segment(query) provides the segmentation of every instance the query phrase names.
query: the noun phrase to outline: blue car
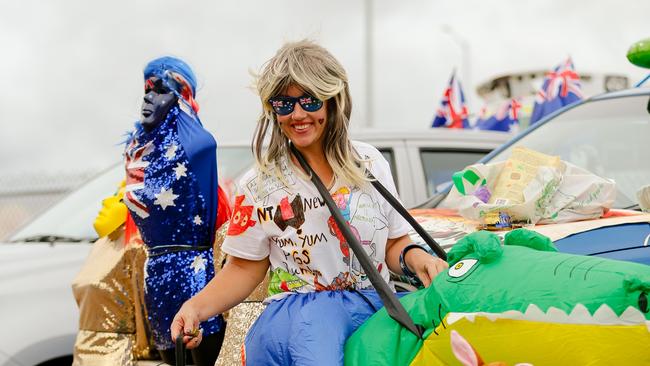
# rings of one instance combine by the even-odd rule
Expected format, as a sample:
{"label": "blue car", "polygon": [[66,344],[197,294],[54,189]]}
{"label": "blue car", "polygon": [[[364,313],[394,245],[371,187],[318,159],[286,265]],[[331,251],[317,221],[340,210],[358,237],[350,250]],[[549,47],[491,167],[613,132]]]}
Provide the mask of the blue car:
{"label": "blue car", "polygon": [[[613,208],[641,210],[637,198],[637,190],[650,184],[650,88],[636,88],[595,96],[560,110],[527,129],[507,143],[481,159],[480,163],[490,163],[507,160],[515,146],[522,146],[551,155],[558,155],[562,159],[596,174],[616,181],[617,193]],[[646,221],[603,227],[570,235],[555,242],[560,251],[569,253],[600,256],[615,259],[650,264],[650,220]],[[419,208],[435,207],[444,197],[438,195]]]}

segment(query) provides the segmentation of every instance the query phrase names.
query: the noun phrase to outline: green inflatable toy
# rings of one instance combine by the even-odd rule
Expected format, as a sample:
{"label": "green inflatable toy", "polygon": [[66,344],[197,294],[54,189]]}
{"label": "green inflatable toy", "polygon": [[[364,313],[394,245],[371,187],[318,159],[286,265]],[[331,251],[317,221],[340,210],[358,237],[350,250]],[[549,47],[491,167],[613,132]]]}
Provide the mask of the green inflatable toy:
{"label": "green inflatable toy", "polygon": [[650,68],[650,37],[639,41],[633,44],[628,51],[627,56],[628,60],[635,65],[646,68]]}
{"label": "green inflatable toy", "polygon": [[[601,258],[558,253],[549,238],[532,231],[519,229],[507,234],[503,242],[495,234],[483,231],[470,234],[456,244],[449,253],[449,269],[436,277],[431,286],[403,297],[401,301],[415,322],[426,328],[423,339],[419,339],[390,318],[384,308],[375,314],[348,339],[345,350],[345,364],[349,366],[364,365],[458,365],[477,364],[503,362],[508,365],[519,363],[538,365],[650,365],[650,343],[648,294],[650,290],[650,266]],[[452,343],[454,339],[467,343],[476,356],[470,363]]]}

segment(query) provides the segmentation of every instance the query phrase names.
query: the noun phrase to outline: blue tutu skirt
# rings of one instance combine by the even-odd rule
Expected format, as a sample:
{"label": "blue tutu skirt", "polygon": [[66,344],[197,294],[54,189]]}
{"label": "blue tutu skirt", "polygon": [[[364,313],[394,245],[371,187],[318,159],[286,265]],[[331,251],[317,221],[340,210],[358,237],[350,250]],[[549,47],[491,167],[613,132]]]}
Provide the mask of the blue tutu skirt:
{"label": "blue tutu skirt", "polygon": [[343,365],[343,353],[346,340],[350,335],[383,305],[376,291],[328,291],[292,294],[282,299],[270,303],[250,329],[245,339],[243,354],[246,365],[292,365],[301,366],[328,365],[326,366]]}

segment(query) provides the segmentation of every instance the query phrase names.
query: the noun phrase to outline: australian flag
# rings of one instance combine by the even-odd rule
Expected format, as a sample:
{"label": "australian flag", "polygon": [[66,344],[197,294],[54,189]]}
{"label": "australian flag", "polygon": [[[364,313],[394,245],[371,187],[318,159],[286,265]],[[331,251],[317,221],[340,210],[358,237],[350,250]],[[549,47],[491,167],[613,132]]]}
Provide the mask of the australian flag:
{"label": "australian flag", "polygon": [[454,71],[450,79],[449,84],[444,93],[440,108],[437,110],[436,114],[431,127],[462,128],[469,128],[468,115],[467,107],[465,105],[465,99],[460,82],[456,79]]}
{"label": "australian flag", "polygon": [[495,114],[488,118],[481,116],[476,123],[476,128],[483,130],[490,130],[508,132],[517,132],[519,127],[519,110],[521,109],[521,105],[517,99],[512,99],[506,102],[499,108]]}
{"label": "australian flag", "polygon": [[583,97],[579,80],[579,75],[575,72],[572,60],[569,57],[564,63],[559,65],[551,72],[547,73],[541,90],[537,92],[534,108],[530,120],[530,125],[532,125],[547,115],[565,106],[576,102],[584,98]]}

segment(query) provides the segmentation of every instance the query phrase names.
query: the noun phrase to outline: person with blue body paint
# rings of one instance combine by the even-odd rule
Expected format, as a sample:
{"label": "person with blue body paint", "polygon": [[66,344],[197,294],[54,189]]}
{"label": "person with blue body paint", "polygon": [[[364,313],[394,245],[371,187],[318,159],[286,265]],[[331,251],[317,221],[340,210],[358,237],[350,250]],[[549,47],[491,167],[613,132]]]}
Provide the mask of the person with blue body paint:
{"label": "person with blue body paint", "polygon": [[[126,187],[123,199],[140,233],[148,252],[148,258],[145,265],[145,304],[155,346],[166,363],[175,364],[175,343],[169,338],[169,329],[174,315],[185,301],[200,291],[215,276],[212,247],[216,228],[227,219],[227,207],[219,207],[218,202],[228,202],[217,198],[221,192],[217,184],[216,141],[203,126],[198,116],[198,105],[194,98],[196,93],[196,79],[190,67],[180,59],[162,56],[149,62],[144,69],[145,91],[140,120],[127,138],[125,152]],[[192,351],[192,357],[196,365],[213,365],[218,355],[223,339],[226,323],[221,315],[205,319],[195,331],[200,331],[207,340],[206,344]]]}

